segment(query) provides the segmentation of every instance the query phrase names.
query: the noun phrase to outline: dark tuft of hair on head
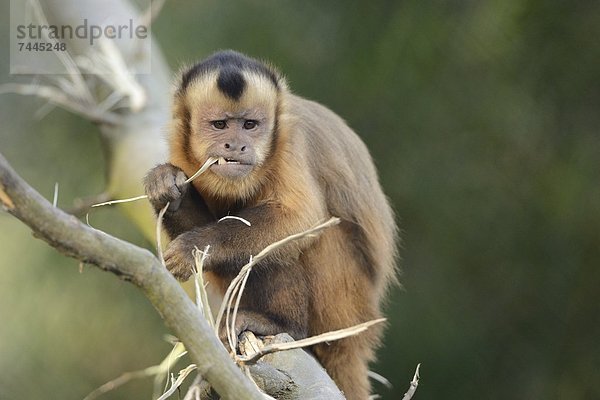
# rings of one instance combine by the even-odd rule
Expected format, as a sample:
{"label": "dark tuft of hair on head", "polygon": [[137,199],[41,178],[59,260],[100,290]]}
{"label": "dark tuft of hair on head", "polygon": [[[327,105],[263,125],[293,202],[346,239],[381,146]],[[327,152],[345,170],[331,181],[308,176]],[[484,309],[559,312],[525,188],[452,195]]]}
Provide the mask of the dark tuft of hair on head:
{"label": "dark tuft of hair on head", "polygon": [[263,63],[259,61],[232,50],[226,50],[215,53],[186,71],[182,76],[180,91],[182,94],[192,82],[198,77],[216,70],[220,71],[217,82],[218,88],[227,96],[237,101],[242,95],[246,86],[246,83],[241,72],[248,71],[256,73],[265,77],[271,81],[276,89],[280,90],[279,83],[279,76],[277,72]]}
{"label": "dark tuft of hair on head", "polygon": [[244,78],[239,69],[227,66],[227,67],[222,68],[217,79],[217,85],[220,91],[227,96],[234,100],[239,100],[243,93],[246,85],[246,82]]}

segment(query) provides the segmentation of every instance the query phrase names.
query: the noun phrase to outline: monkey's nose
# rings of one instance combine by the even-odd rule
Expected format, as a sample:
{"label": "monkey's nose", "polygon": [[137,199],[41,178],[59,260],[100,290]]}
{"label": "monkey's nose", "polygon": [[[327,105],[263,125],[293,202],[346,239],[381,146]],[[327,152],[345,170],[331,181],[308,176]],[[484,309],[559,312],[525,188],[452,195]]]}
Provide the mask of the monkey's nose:
{"label": "monkey's nose", "polygon": [[244,145],[238,145],[234,143],[225,143],[224,146],[225,149],[231,151],[236,151],[245,152],[246,150],[246,146]]}

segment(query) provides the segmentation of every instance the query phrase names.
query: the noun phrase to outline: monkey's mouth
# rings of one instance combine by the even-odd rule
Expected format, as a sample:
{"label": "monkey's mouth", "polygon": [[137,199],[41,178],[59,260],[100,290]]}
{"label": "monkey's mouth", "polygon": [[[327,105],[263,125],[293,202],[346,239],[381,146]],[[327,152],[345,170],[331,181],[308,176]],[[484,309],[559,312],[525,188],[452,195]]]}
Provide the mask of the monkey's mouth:
{"label": "monkey's mouth", "polygon": [[248,165],[238,160],[232,158],[228,158],[220,157],[217,162],[216,164],[219,165]]}
{"label": "monkey's mouth", "polygon": [[251,171],[253,167],[253,163],[246,160],[239,159],[230,157],[219,157],[216,162],[212,165],[211,170],[215,173],[221,176],[226,178],[233,179],[241,178],[247,175]]}

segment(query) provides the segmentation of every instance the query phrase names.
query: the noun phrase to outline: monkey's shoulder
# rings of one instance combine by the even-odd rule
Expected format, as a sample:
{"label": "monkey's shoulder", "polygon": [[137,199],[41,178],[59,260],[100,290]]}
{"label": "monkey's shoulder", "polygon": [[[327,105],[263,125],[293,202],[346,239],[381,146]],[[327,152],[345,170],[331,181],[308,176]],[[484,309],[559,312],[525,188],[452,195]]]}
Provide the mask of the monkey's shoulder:
{"label": "monkey's shoulder", "polygon": [[329,108],[315,101],[306,99],[296,95],[290,94],[287,98],[287,111],[290,116],[291,130],[295,133],[289,140],[296,141],[304,141],[318,165],[334,165],[341,168],[347,167],[351,169],[367,170],[371,173],[375,172],[369,151],[361,138],[346,122],[343,118]]}

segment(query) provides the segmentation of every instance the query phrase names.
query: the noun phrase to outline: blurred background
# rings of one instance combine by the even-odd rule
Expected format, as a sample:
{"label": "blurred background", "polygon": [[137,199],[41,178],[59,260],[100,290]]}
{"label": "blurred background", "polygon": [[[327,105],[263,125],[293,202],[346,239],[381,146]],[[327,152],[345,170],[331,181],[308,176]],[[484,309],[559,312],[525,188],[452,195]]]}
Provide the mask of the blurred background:
{"label": "blurred background", "polygon": [[[600,399],[600,2],[525,0],[435,1],[233,1],[168,1],[152,30],[172,69],[199,59],[218,49],[231,48],[273,61],[286,75],[294,92],[325,104],[347,120],[368,145],[379,169],[382,183],[395,208],[402,231],[402,288],[393,288],[387,308],[390,323],[379,360],[371,369],[390,379],[394,389],[373,385],[383,399],[400,399],[420,362],[422,378],[415,399]],[[168,332],[147,300],[132,286],[89,266],[79,272],[78,263],[61,255],[31,235],[29,229],[3,212],[0,216],[0,399],[77,399],[125,371],[141,369],[161,361],[171,348],[163,339]],[[74,198],[102,192],[105,183],[103,151],[95,125],[59,109],[38,120],[34,114],[44,103],[37,99],[4,94],[0,99],[0,151],[29,183],[51,200],[55,182],[60,182],[59,206],[70,207]],[[142,246],[153,247],[117,209],[102,209],[89,215],[91,225]],[[151,398],[152,381],[135,381],[103,397],[109,399]],[[7,50],[0,58],[0,83],[9,82]],[[8,0],[1,0],[0,29],[8,31]],[[0,49],[8,49],[8,37],[0,34]]]}

